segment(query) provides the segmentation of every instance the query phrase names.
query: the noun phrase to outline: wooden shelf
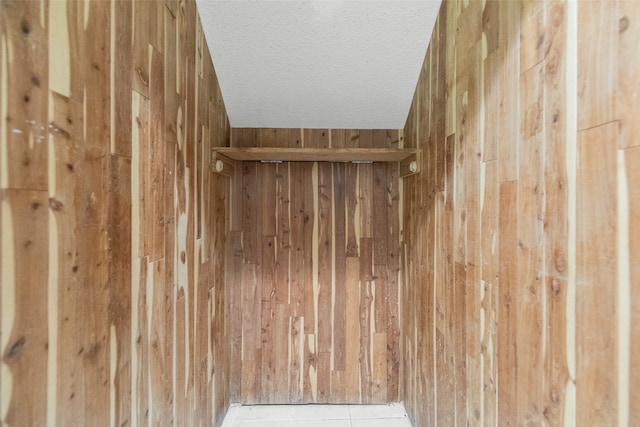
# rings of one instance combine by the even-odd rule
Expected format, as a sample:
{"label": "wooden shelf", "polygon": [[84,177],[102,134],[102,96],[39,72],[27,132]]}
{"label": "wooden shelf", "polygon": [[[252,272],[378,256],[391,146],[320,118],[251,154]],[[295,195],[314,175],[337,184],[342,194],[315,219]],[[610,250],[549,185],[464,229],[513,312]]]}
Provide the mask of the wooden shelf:
{"label": "wooden shelf", "polygon": [[417,149],[360,148],[287,148],[265,147],[239,148],[229,147],[217,147],[212,149],[211,163],[213,171],[224,174],[229,176],[234,167],[233,161],[289,162],[348,162],[361,163],[384,162],[401,162],[401,176],[407,176],[419,172],[419,158],[421,151]]}
{"label": "wooden shelf", "polygon": [[318,161],[331,162],[396,162],[401,161],[415,154],[419,150],[415,149],[358,148],[276,148],[272,147],[264,148],[240,148],[220,147],[212,150],[231,159],[242,161],[293,161],[302,162],[309,161],[314,162]]}

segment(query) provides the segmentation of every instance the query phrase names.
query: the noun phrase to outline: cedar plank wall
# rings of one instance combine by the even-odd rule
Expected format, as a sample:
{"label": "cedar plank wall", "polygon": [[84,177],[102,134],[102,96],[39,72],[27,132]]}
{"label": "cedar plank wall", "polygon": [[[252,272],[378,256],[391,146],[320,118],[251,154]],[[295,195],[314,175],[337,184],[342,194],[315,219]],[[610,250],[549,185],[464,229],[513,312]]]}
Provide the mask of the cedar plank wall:
{"label": "cedar plank wall", "polygon": [[1,247],[1,419],[8,425],[219,425],[229,403],[229,326],[225,284],[228,179],[208,172],[210,145],[229,145],[229,126],[217,81],[193,1],[1,1],[0,6],[0,120]]}
{"label": "cedar plank wall", "polygon": [[[397,401],[400,362],[399,279],[400,230],[399,226],[400,186],[398,164],[361,165],[327,162],[267,164],[238,161],[233,182],[233,215],[230,235],[233,257],[231,400],[246,403],[366,403]],[[238,147],[257,146],[322,147],[398,147],[401,142],[397,130],[245,129],[233,128],[232,145]]]}
{"label": "cedar plank wall", "polygon": [[416,425],[517,425],[542,422],[554,425],[640,425],[640,225],[640,130],[638,121],[640,88],[640,2],[614,0],[573,2],[557,1],[448,1],[442,5],[404,132],[406,146],[424,149],[422,173],[404,179],[404,220],[402,320],[403,336],[402,383],[400,395]]}

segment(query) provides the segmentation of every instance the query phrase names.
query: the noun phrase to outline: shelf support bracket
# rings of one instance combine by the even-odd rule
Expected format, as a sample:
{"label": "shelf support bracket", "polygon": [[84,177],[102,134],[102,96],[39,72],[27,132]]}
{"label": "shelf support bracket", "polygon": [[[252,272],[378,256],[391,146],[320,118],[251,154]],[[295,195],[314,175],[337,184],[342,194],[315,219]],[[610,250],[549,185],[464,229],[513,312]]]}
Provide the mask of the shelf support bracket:
{"label": "shelf support bracket", "polygon": [[231,177],[234,175],[235,167],[235,161],[224,155],[218,152],[214,148],[211,152],[210,167],[213,172],[226,176]]}
{"label": "shelf support bracket", "polygon": [[416,174],[420,172],[421,166],[420,168],[421,162],[421,155],[422,151],[418,149],[418,151],[414,153],[405,159],[400,162],[400,175],[402,178]]}

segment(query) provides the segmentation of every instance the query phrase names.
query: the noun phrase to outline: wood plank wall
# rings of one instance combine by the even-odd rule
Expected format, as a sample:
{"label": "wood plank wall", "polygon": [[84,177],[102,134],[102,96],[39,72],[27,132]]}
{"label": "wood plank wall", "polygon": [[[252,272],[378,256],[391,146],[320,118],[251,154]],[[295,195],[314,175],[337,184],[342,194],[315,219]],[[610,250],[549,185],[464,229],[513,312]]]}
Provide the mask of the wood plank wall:
{"label": "wood plank wall", "polygon": [[[400,359],[399,284],[399,262],[400,240],[399,218],[400,196],[398,164],[292,163],[270,164],[245,162],[237,164],[232,193],[233,200],[231,230],[233,287],[231,337],[232,341],[231,400],[246,403],[361,403],[397,401]],[[397,147],[401,144],[398,130],[244,129],[233,128],[232,146],[337,147]]]}
{"label": "wood plank wall", "polygon": [[225,283],[225,256],[229,179],[209,173],[209,146],[229,144],[229,127],[217,81],[193,1],[4,1],[0,2],[0,73],[1,319],[1,419],[3,425],[219,425],[229,403],[229,327]]}
{"label": "wood plank wall", "polygon": [[519,425],[538,422],[554,425],[640,425],[640,225],[640,143],[638,123],[640,84],[640,1],[486,1],[462,0],[444,2],[431,40],[404,133],[406,146],[424,149],[422,173],[404,180],[403,288],[402,303],[403,352],[401,397],[416,425]]}

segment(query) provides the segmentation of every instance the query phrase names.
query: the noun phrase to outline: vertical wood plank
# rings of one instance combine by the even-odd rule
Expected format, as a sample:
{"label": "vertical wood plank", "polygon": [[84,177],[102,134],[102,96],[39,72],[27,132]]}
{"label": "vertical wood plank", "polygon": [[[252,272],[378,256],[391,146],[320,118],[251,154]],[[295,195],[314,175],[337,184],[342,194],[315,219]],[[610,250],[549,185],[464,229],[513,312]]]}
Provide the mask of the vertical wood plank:
{"label": "vertical wood plank", "polygon": [[388,238],[386,201],[387,195],[386,191],[387,183],[387,165],[384,163],[376,163],[372,165],[373,185],[374,190],[372,196],[372,207],[373,211],[372,226],[372,236],[374,244],[373,261],[375,265],[385,265],[387,262],[388,251],[387,238]]}
{"label": "vertical wood plank", "polygon": [[2,391],[6,411],[3,421],[10,425],[23,423],[40,424],[46,423],[47,379],[47,349],[49,337],[47,328],[40,326],[47,323],[47,294],[42,298],[33,298],[34,294],[39,296],[47,285],[49,237],[48,222],[48,200],[47,193],[42,191],[24,191],[3,189],[2,198],[2,301],[4,305],[2,315],[2,328],[3,332],[2,347],[3,380]]}
{"label": "vertical wood plank", "polygon": [[345,192],[346,196],[346,236],[347,240],[346,255],[348,257],[357,257],[359,252],[358,240],[360,235],[358,230],[356,228],[356,224],[359,219],[359,205],[357,197],[358,177],[358,166],[354,164],[346,164],[346,188]]}
{"label": "vertical wood plank", "polygon": [[149,86],[149,124],[149,156],[151,160],[149,167],[149,177],[150,195],[149,206],[151,223],[148,224],[150,233],[149,254],[152,261],[158,260],[165,257],[164,200],[165,189],[164,182],[165,149],[163,120],[165,116],[164,109],[164,82],[164,58],[157,50],[151,50]]}
{"label": "vertical wood plank", "polygon": [[276,330],[279,325],[276,321],[276,303],[277,299],[275,290],[276,282],[276,255],[275,238],[271,236],[262,237],[262,271],[261,284],[263,288],[262,292],[260,326],[260,347],[262,350],[261,373],[261,390],[260,401],[267,402],[275,402],[276,388],[276,364],[278,359],[282,359],[282,354],[277,360],[275,356],[276,335],[281,331]]}
{"label": "vertical wood plank", "polygon": [[536,65],[521,75],[521,93],[522,111],[524,117],[521,128],[522,140],[519,158],[518,203],[518,250],[517,255],[519,284],[516,296],[517,328],[519,334],[526,330],[527,341],[518,344],[517,355],[518,364],[516,374],[518,381],[528,385],[526,389],[520,389],[518,397],[518,421],[523,422],[541,417],[540,408],[544,407],[542,392],[544,379],[539,373],[543,366],[544,355],[543,332],[546,314],[542,301],[546,300],[546,288],[539,272],[545,270],[544,246],[540,244],[542,225],[538,219],[544,216],[544,202],[542,195],[544,190],[543,163],[542,154],[545,148],[542,130],[543,110],[541,65]]}
{"label": "vertical wood plank", "polygon": [[[348,308],[346,298],[346,288],[350,285],[346,280],[346,195],[345,191],[346,177],[346,169],[344,164],[333,164],[333,204],[334,226],[335,232],[333,238],[334,273],[333,282],[333,319],[332,344],[333,352],[332,365],[334,371],[346,371],[346,348],[348,344],[346,340],[346,324]],[[345,384],[341,382],[338,386],[338,393],[345,393]],[[345,377],[340,375],[341,380]],[[334,388],[332,384],[332,393]]]}
{"label": "vertical wood plank", "polygon": [[371,329],[371,306],[372,300],[371,285],[371,281],[363,281],[361,278],[360,285],[359,309],[360,317],[360,336],[359,359],[360,379],[361,399],[362,403],[371,403],[372,399],[373,365],[372,367],[373,356],[372,352],[373,332]]}
{"label": "vertical wood plank", "polygon": [[500,183],[499,216],[500,220],[499,225],[499,278],[500,276],[498,319],[499,324],[498,337],[498,362],[499,366],[498,379],[498,420],[515,424],[516,416],[516,405],[518,394],[516,372],[516,352],[518,340],[516,327],[517,317],[516,311],[518,266],[516,255],[517,251],[517,239],[518,219],[517,212],[518,189],[516,181]]}
{"label": "vertical wood plank", "polygon": [[[638,120],[634,120],[635,105],[632,101],[640,96],[640,51],[636,41],[640,35],[640,26],[638,20],[640,13],[640,4],[632,0],[618,0],[618,28],[619,36],[616,55],[617,59],[617,73],[614,78],[616,83],[615,90],[615,116],[620,122],[619,147],[632,147],[640,144],[635,136],[640,132]],[[609,32],[613,32],[610,27]]]}
{"label": "vertical wood plank", "polygon": [[148,98],[149,94],[149,48],[150,16],[153,6],[153,2],[137,2],[132,3],[133,15],[133,28],[132,33],[133,39],[131,76],[132,88],[140,94]]}
{"label": "vertical wood plank", "polygon": [[289,403],[303,403],[303,384],[302,386],[303,374],[302,369],[304,365],[303,358],[304,355],[303,350],[304,341],[303,340],[303,334],[304,328],[302,324],[304,321],[304,317],[291,317],[291,346],[289,352],[290,355],[289,360],[290,360],[289,369],[291,373],[289,383]]}
{"label": "vertical wood plank", "polygon": [[303,401],[306,403],[316,402],[318,398],[318,380],[317,376],[319,359],[316,348],[317,348],[315,335],[311,334],[305,334],[304,353],[304,367],[303,390]]}
{"label": "vertical wood plank", "polygon": [[[640,292],[640,224],[636,221],[629,221],[629,258],[630,262],[629,281],[631,285],[629,292],[631,306],[629,320],[631,327],[629,339],[629,366],[630,370],[628,378],[629,424],[634,424],[640,422],[640,392],[632,384],[637,384],[640,379],[640,342],[638,329],[633,327],[640,320],[640,306],[631,302],[636,300]],[[637,182],[640,177],[640,168],[636,167],[640,163],[640,149],[636,148],[624,151],[626,163],[625,167],[627,184]],[[637,218],[640,214],[640,190],[629,185],[628,204],[629,208],[628,212],[629,218]],[[620,197],[625,197],[621,193]]]}
{"label": "vertical wood plank", "polygon": [[542,61],[548,41],[546,38],[547,35],[544,23],[545,17],[544,4],[534,1],[525,1],[521,3],[520,36],[520,41],[521,45],[520,52],[520,72],[524,73]]}
{"label": "vertical wood plank", "polygon": [[[303,317],[305,308],[305,270],[306,270],[304,253],[306,244],[304,235],[305,225],[309,220],[305,208],[303,197],[295,197],[295,188],[303,188],[304,176],[301,163],[291,163],[289,167],[289,186],[287,190],[287,195],[290,201],[290,237],[291,247],[290,278],[291,300],[290,302],[292,311],[295,316]],[[311,319],[305,319],[309,323]],[[306,321],[302,320],[303,326]]]}
{"label": "vertical wood plank", "polygon": [[113,376],[113,396],[115,408],[114,420],[116,424],[128,423],[131,415],[130,399],[131,393],[131,324],[129,320],[131,309],[131,288],[129,284],[131,277],[131,220],[129,214],[131,210],[131,159],[111,155],[110,174],[113,191],[111,195],[109,217],[110,258],[109,267],[109,280],[112,285],[109,290],[110,294],[109,307],[109,322],[111,331],[115,334],[116,360],[111,360],[111,365],[116,367]]}
{"label": "vertical wood plank", "polygon": [[500,32],[500,61],[503,65],[500,84],[499,118],[502,125],[500,130],[498,143],[499,159],[499,182],[516,180],[518,172],[518,144],[513,143],[519,134],[520,121],[519,88],[518,89],[520,67],[519,60],[520,39],[519,41],[520,2],[500,3],[499,22],[504,23]]}
{"label": "vertical wood plank", "polygon": [[242,166],[242,213],[243,245],[243,251],[245,263],[257,264],[257,244],[258,240],[256,224],[258,220],[258,206],[256,198],[257,176],[257,167],[255,163],[249,162],[244,162]]}
{"label": "vertical wood plank", "polygon": [[566,101],[567,94],[562,85],[567,72],[565,52],[566,48],[567,26],[566,20],[567,8],[564,2],[553,2],[547,11],[547,25],[546,30],[549,49],[544,61],[544,117],[545,141],[544,166],[545,192],[545,235],[544,235],[546,271],[544,282],[546,290],[548,333],[546,346],[547,351],[545,367],[547,378],[544,379],[546,388],[543,392],[545,399],[544,416],[551,423],[559,424],[565,420],[567,385],[569,378],[569,369],[567,361],[567,337],[570,333],[567,315],[568,285],[567,277],[568,269],[568,220],[567,216],[568,206],[566,147],[565,137],[569,120],[562,111]]}
{"label": "vertical wood plank", "polygon": [[231,294],[231,311],[230,309],[231,323],[230,331],[231,339],[231,352],[230,371],[235,380],[230,382],[230,394],[229,398],[233,401],[241,401],[242,396],[244,396],[242,389],[242,381],[237,379],[242,377],[242,373],[244,357],[243,338],[243,305],[242,292],[243,288],[242,279],[242,267],[243,261],[242,240],[240,231],[232,231],[229,236],[231,257],[229,277]]}
{"label": "vertical wood plank", "polygon": [[[278,165],[275,174],[275,194],[273,198],[276,202],[276,206],[277,230],[277,247],[276,296],[279,303],[295,304],[300,298],[297,293],[298,289],[293,286],[290,275],[291,232],[290,227],[290,203],[289,164],[285,165]],[[268,212],[267,207],[264,212]],[[298,313],[294,310],[293,314]]]}
{"label": "vertical wood plank", "polygon": [[289,344],[291,337],[289,312],[287,304],[276,304],[274,322],[275,328],[275,339],[273,345],[274,352],[270,357],[275,358],[275,378],[274,387],[275,391],[274,398],[274,402],[285,402],[289,395],[288,387],[291,376],[289,370],[289,360],[290,356],[289,352],[290,348]]}
{"label": "vertical wood plank", "polygon": [[130,141],[131,129],[129,125],[131,114],[131,91],[129,85],[116,85],[116,82],[131,82],[132,56],[132,11],[133,3],[126,0],[115,0],[112,6],[114,10],[113,15],[114,19],[111,30],[112,34],[111,38],[114,43],[112,47],[112,63],[111,83],[112,97],[112,140],[111,153],[131,157],[131,146]]}
{"label": "vertical wood plank", "polygon": [[[498,248],[497,244],[499,227],[498,215],[499,203],[499,193],[497,160],[484,163],[485,177],[483,192],[482,214],[481,247],[482,266],[481,278],[483,286],[481,304],[481,315],[485,319],[480,341],[483,367],[482,380],[484,407],[482,413],[484,422],[488,425],[497,425],[498,419],[496,411],[497,407],[498,357],[497,351],[498,343],[497,339],[498,325],[498,291],[499,277]],[[474,412],[470,417],[479,418]]]}
{"label": "vertical wood plank", "polygon": [[373,355],[372,380],[372,389],[371,402],[382,404],[387,403],[387,367],[386,354],[387,340],[386,333],[382,333],[374,332],[372,349]]}
{"label": "vertical wood plank", "polygon": [[620,25],[618,19],[617,0],[615,1],[590,1],[578,8],[578,30],[580,35],[578,41],[578,130],[583,130],[603,124],[614,120],[615,88],[615,82],[617,63],[618,29]]}
{"label": "vertical wood plank", "polygon": [[607,284],[617,280],[616,261],[616,177],[608,171],[616,165],[617,124],[613,123],[578,133],[578,143],[576,251],[577,270],[576,321],[581,326],[577,331],[577,355],[586,355],[577,357],[576,379],[580,378],[577,390],[577,423],[617,424],[618,408],[617,377],[609,373],[616,370],[617,350],[616,328],[618,320],[610,314],[616,312],[617,304],[616,291],[611,291]]}
{"label": "vertical wood plank", "polygon": [[84,283],[94,283],[98,286],[84,288],[80,292],[81,297],[79,302],[85,310],[89,307],[94,314],[83,320],[83,345],[85,350],[83,362],[83,388],[90,391],[84,393],[84,410],[87,424],[95,424],[109,417],[109,409],[99,403],[109,400],[109,378],[108,343],[109,337],[108,312],[108,255],[105,249],[107,245],[107,204],[108,186],[109,158],[105,155],[109,152],[110,130],[110,79],[108,66],[110,49],[110,8],[107,2],[91,4],[85,12],[83,78],[93,83],[85,86],[84,98],[85,106],[85,156],[81,171],[83,184],[80,194],[76,201],[78,207],[85,206],[80,235],[92,235],[96,238],[79,240],[78,245],[80,256],[79,271]]}
{"label": "vertical wood plank", "polygon": [[[7,160],[4,164],[2,187],[29,190],[47,190],[47,172],[48,153],[46,141],[48,132],[47,115],[47,100],[49,85],[48,43],[46,29],[42,24],[48,20],[39,4],[32,2],[15,2],[6,4],[0,11],[0,17],[2,25],[4,79],[3,84],[3,106],[7,109],[3,112],[3,149]],[[9,57],[10,52],[14,53]]]}
{"label": "vertical wood plank", "polygon": [[[318,402],[328,403],[331,389],[330,384],[330,376],[331,367],[330,362],[332,358],[332,337],[333,309],[332,298],[333,294],[332,277],[333,272],[332,255],[332,208],[325,209],[320,207],[318,217],[318,261],[317,319],[317,337],[319,358],[318,363]],[[331,176],[331,164],[326,164],[322,166],[328,166],[327,170],[321,172],[321,176],[326,175]],[[330,193],[331,184],[329,180],[328,184]],[[322,188],[319,195],[322,199]]]}
{"label": "vertical wood plank", "polygon": [[[362,403],[362,395],[360,391],[359,355],[360,341],[360,335],[359,310],[347,310],[346,335],[346,340],[347,344],[346,353],[346,385],[347,403]],[[359,288],[353,284],[358,283],[359,275],[359,262],[358,258],[347,258],[346,283],[352,284],[346,288],[346,299],[348,307],[359,307]]]}

